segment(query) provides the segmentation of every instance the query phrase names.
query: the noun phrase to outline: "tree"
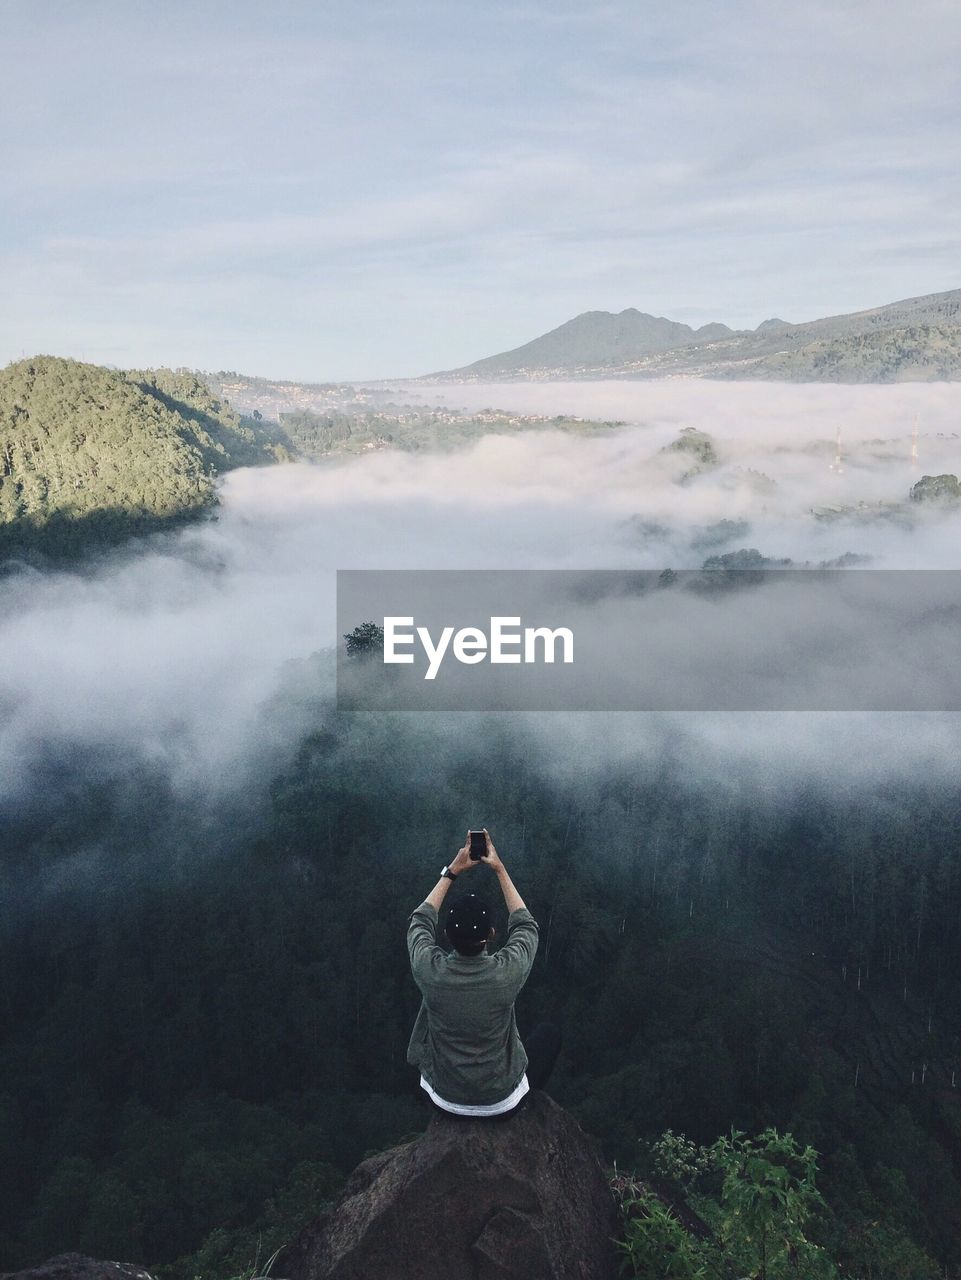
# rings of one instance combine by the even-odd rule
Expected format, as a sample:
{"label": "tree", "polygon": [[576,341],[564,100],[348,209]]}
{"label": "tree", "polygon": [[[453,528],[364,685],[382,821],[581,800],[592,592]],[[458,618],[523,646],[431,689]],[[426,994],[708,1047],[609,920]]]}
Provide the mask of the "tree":
{"label": "tree", "polygon": [[951,502],[961,500],[961,485],[956,475],[945,473],[936,476],[924,475],[912,488],[910,492],[911,500],[915,502]]}
{"label": "tree", "polygon": [[384,639],[383,628],[373,621],[368,621],[356,627],[350,632],[344,635],[347,656],[351,658],[367,658],[383,651]]}

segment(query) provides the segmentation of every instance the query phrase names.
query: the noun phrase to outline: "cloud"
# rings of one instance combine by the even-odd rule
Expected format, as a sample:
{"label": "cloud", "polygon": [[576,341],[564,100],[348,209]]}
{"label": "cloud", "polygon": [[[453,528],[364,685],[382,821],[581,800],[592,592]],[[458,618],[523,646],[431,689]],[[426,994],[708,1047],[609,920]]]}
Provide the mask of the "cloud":
{"label": "cloud", "polygon": [[[162,27],[141,7],[103,0],[78,10],[47,0],[45,22],[21,2],[8,5],[1,136],[10,156],[3,175],[8,222],[3,268],[9,321],[0,338],[8,358],[27,348],[71,352],[114,344],[140,364],[173,363],[319,378],[397,374],[452,367],[520,343],[586,309],[634,306],[665,315],[752,326],[771,313],[805,320],[953,286],[945,265],[958,241],[952,102],[961,31],[958,7],[932,0],[913,5],[784,6],[695,4],[657,11],[627,3],[475,6],[414,3],[369,6],[362,25],[345,4],[285,6],[281,15],[249,3],[173,4]],[[921,225],[933,247],[928,255],[918,243]]]}
{"label": "cloud", "polygon": [[[9,574],[0,604],[0,805],[30,795],[36,765],[59,750],[119,761],[145,759],[168,771],[180,794],[218,795],[263,785],[316,714],[315,700],[329,686],[311,657],[335,642],[334,574],[342,568],[682,568],[699,566],[707,552],[695,539],[722,518],[744,520],[750,530],[722,549],[756,545],[764,554],[818,562],[850,552],[872,556],[876,568],[958,568],[959,516],[918,517],[912,525],[854,519],[820,522],[809,513],[813,505],[904,500],[914,478],[908,459],[913,418],[919,414],[922,470],[961,472],[961,386],[832,387],[668,382],[431,388],[429,397],[543,413],[626,419],[632,425],[599,437],[548,431],[486,437],[471,449],[434,455],[377,452],[320,466],[297,465],[232,472],[223,481],[220,519],[145,545],[138,554],[117,556],[85,574]],[[683,742],[692,767],[760,770],[787,782],[806,771],[841,777],[954,766],[956,717],[675,716],[616,716],[572,720],[563,742],[600,733],[614,755],[655,751],[660,741]],[[721,466],[688,484],[676,483],[685,461],[658,453],[688,424],[713,434]],[[831,472],[836,427],[841,425],[846,469]],[[751,469],[775,481],[769,492],[753,486]],[[551,723],[525,729],[550,742]],[[924,658],[904,657],[925,681]]]}

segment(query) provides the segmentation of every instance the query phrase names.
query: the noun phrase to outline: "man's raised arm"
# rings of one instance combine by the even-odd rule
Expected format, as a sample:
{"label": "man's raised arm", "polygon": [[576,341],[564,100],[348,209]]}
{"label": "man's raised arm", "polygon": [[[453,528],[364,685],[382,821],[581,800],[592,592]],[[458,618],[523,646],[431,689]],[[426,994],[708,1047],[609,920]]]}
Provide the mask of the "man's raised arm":
{"label": "man's raised arm", "polygon": [[[477,864],[469,858],[469,832],[467,843],[458,853],[442,874],[426,899],[415,909],[410,918],[407,936],[407,942],[412,971],[416,980],[424,963],[428,963],[433,950],[436,946],[436,924],[440,908],[453,881],[448,872],[455,876]],[[433,909],[425,912],[424,907]]]}
{"label": "man's raised arm", "polygon": [[[494,954],[499,963],[508,965],[515,970],[519,990],[526,980],[531,968],[538,945],[538,926],[512,881],[488,834],[487,839],[487,854],[480,860],[492,867],[498,879],[509,915],[508,937],[505,944]],[[521,917],[514,919],[514,912],[524,912]]]}
{"label": "man's raised arm", "polygon": [[472,868],[476,863],[470,859],[469,852],[470,836],[468,831],[466,844],[457,853],[449,865],[443,871],[438,881],[425,901],[439,912],[441,906],[452,883],[451,874],[454,878],[459,874]]}
{"label": "man's raised arm", "polygon": [[500,859],[489,835],[485,830],[487,841],[487,854],[480,860],[493,869],[499,881],[504,897],[506,906],[509,914],[517,909],[525,909],[526,905],[513,883],[503,863]]}

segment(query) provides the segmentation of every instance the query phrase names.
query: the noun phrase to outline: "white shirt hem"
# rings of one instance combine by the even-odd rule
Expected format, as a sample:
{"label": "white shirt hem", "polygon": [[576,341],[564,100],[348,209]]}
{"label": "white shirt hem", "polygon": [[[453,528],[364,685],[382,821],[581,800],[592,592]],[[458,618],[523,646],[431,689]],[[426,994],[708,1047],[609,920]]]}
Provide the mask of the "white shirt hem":
{"label": "white shirt hem", "polygon": [[530,1086],[525,1072],[520,1081],[510,1095],[497,1103],[486,1105],[473,1105],[452,1103],[440,1097],[433,1089],[422,1075],[419,1083],[435,1104],[444,1110],[454,1114],[465,1116],[488,1117],[500,1114],[513,1108],[529,1092]]}

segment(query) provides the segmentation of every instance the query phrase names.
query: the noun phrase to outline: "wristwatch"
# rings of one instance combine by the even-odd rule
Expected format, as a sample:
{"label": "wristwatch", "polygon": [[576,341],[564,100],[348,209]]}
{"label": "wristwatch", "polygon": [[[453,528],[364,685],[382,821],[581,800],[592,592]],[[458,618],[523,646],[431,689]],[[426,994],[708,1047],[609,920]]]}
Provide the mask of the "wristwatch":
{"label": "wristwatch", "polygon": [[445,865],[442,869],[441,873],[441,877],[447,877],[452,881],[456,880],[457,876],[456,873],[452,872],[449,866]]}

